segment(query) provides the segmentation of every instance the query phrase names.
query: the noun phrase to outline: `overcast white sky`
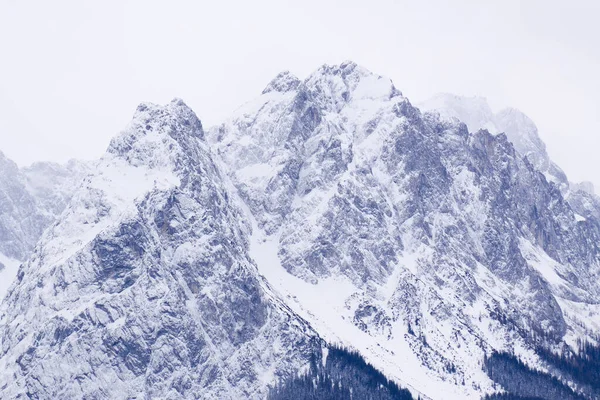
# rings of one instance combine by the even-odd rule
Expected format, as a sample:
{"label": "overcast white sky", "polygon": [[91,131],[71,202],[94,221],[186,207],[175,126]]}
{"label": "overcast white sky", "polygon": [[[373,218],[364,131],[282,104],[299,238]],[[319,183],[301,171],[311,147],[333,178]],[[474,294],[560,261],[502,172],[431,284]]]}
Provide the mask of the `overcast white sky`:
{"label": "overcast white sky", "polygon": [[32,1],[0,0],[0,150],[22,165],[41,160],[91,159],[102,155],[111,137],[126,125],[138,103],[144,101],[163,103],[181,96],[198,114],[205,126],[213,125],[241,104],[257,96],[278,71],[289,70],[303,78],[324,63],[340,63],[348,58],[392,80],[415,104],[439,92],[486,96],[495,111],[505,106],[515,106],[529,115],[537,124],[551,156],[566,171],[571,180],[591,180],[600,188],[600,157],[596,156],[600,143],[600,0],[531,0],[345,1],[69,1]]}

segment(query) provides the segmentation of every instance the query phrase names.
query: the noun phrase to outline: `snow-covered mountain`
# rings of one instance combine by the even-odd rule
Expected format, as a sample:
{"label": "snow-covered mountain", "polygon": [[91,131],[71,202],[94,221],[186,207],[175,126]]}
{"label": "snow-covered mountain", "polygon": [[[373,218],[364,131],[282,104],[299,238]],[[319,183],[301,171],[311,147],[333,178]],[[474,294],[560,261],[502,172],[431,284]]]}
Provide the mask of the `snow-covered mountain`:
{"label": "snow-covered mountain", "polygon": [[308,354],[320,343],[316,334],[279,299],[259,275],[249,254],[248,225],[210,156],[200,121],[182,101],[176,100],[164,107],[147,104],[139,105],[131,125],[111,142],[109,149],[75,194],[59,221],[46,231],[31,257],[19,270],[18,279],[2,304],[0,378],[2,398],[210,398],[229,399],[258,398],[279,375],[292,373],[308,362]]}
{"label": "snow-covered mountain", "polygon": [[477,130],[439,113],[422,113],[389,81],[351,62],[322,67],[302,81],[287,71],[278,75],[257,98],[237,109],[229,119],[205,132],[196,116],[180,99],[163,106],[140,104],[130,125],[112,141],[107,152],[84,179],[56,224],[47,229],[0,307],[0,398],[263,398],[271,385],[306,368],[312,355],[330,342],[354,348],[388,377],[425,399],[477,399],[498,389],[482,369],[485,355],[495,350],[510,350],[531,366],[547,371],[549,367],[533,349],[541,343],[553,350],[575,345],[579,339],[595,342],[600,323],[600,226],[593,194],[581,188],[592,199],[575,206],[548,177],[561,178],[544,159],[545,148],[526,117],[508,112],[494,115],[477,100],[450,117],[471,118]]}
{"label": "snow-covered mountain", "polygon": [[88,167],[86,163],[75,161],[71,161],[66,165],[44,162],[36,163],[29,167],[20,168],[12,161],[0,152],[0,299],[4,297],[5,292],[16,276],[16,272],[20,263],[27,259],[44,230],[53,223],[65,207],[75,189],[80,182]]}
{"label": "snow-covered mountain", "polygon": [[439,113],[442,119],[458,120],[465,123],[472,133],[484,128],[493,134],[505,133],[517,151],[523,156],[527,157],[532,164],[545,175],[548,180],[555,183],[564,194],[568,189],[569,185],[565,173],[554,163],[550,159],[547,153],[545,144],[540,137],[535,123],[526,115],[519,110],[512,108],[506,108],[494,114],[484,97],[468,97],[445,93],[441,93],[428,100],[419,104],[419,108],[424,111],[431,111]]}
{"label": "snow-covered mountain", "polygon": [[478,368],[485,349],[526,348],[525,332],[533,331],[569,341],[596,330],[598,318],[576,321],[579,307],[595,307],[598,297],[598,228],[588,221],[580,221],[556,187],[548,183],[531,162],[524,160],[504,134],[495,136],[485,131],[469,133],[464,125],[430,114],[422,114],[388,81],[350,62],[337,66],[323,66],[303,82],[285,73],[275,78],[259,98],[241,107],[230,120],[212,130],[209,137],[260,229],[260,253],[272,255],[258,266],[280,292],[294,300],[291,305],[327,339],[353,345],[391,376],[432,398],[478,398],[491,384]]}
{"label": "snow-covered mountain", "polygon": [[546,146],[540,137],[535,123],[521,111],[513,108],[506,108],[496,113],[493,113],[486,99],[481,97],[469,97],[445,93],[441,93],[418,105],[421,110],[436,113],[444,120],[464,122],[472,133],[484,128],[494,135],[504,133],[520,155],[525,157],[533,164],[535,168],[542,172],[548,181],[555,184],[580,218],[585,218],[593,215],[596,222],[600,221],[600,198],[595,194],[593,184],[589,182],[569,182],[564,172],[550,158],[546,150]]}

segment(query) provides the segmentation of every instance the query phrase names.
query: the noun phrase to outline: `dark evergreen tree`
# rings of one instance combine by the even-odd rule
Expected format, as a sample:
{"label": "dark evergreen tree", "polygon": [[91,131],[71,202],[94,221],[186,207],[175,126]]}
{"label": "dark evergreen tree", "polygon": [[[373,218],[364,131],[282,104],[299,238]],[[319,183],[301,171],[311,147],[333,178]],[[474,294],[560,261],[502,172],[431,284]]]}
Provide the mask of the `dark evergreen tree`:
{"label": "dark evergreen tree", "polygon": [[523,397],[511,394],[505,393],[500,393],[502,394],[497,394],[489,395],[484,398],[484,400],[545,400],[545,399],[538,397]]}
{"label": "dark evergreen tree", "polygon": [[484,365],[484,369],[490,378],[495,382],[499,384],[506,390],[507,394],[503,395],[499,394],[487,397],[487,399],[528,399],[551,400],[582,400],[587,398],[579,394],[550,374],[530,368],[515,356],[511,354],[494,352],[491,356],[485,358]]}
{"label": "dark evergreen tree", "polygon": [[600,398],[600,347],[588,342],[584,341],[579,343],[577,352],[573,352],[568,348],[561,353],[557,354],[541,346],[537,350],[538,355],[545,361],[555,370],[556,374],[568,380],[576,383],[578,387],[593,398]]}
{"label": "dark evergreen tree", "polygon": [[408,390],[402,388],[395,383],[389,380],[380,372],[362,358],[359,353],[341,347],[333,346],[329,350],[325,365],[320,361],[320,355],[313,355],[308,372],[298,377],[288,379],[271,390],[268,396],[268,400],[346,400],[350,399],[361,400],[413,400],[412,396]]}

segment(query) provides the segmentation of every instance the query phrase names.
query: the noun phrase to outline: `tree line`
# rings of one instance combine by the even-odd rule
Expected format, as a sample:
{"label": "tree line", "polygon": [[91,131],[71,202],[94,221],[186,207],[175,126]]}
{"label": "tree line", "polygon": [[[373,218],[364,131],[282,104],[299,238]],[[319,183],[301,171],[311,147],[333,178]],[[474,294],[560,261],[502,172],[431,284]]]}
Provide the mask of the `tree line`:
{"label": "tree line", "polygon": [[328,349],[328,354],[323,364],[320,354],[313,354],[308,371],[298,376],[287,379],[270,390],[267,399],[272,400],[405,400],[413,400],[411,393],[390,380],[382,373],[366,361],[359,353],[340,346],[333,346]]}

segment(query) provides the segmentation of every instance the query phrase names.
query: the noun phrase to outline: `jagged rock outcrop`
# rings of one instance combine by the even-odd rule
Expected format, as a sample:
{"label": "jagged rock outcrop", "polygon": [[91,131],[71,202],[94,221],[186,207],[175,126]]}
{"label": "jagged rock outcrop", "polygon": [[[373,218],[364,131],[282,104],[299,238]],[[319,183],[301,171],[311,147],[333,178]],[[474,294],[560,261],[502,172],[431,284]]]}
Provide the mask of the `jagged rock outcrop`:
{"label": "jagged rock outcrop", "polygon": [[45,229],[52,224],[64,209],[74,191],[87,171],[88,165],[82,162],[70,161],[67,165],[45,162],[36,163],[29,167],[20,168],[12,161],[0,152],[0,299],[4,297],[7,289],[15,278],[19,264],[27,259]]}
{"label": "jagged rock outcrop", "polygon": [[[351,62],[336,66],[324,66],[300,83],[286,74],[276,78],[268,87],[282,87],[286,90],[265,90],[262,96],[238,109],[230,119],[210,131],[209,138],[258,226],[261,252],[271,251],[271,261],[297,278],[284,278],[259,262],[259,268],[285,296],[292,297],[295,309],[329,339],[353,345],[391,376],[432,398],[477,398],[490,387],[488,379],[467,366],[479,364],[487,348],[527,348],[531,335],[544,336],[551,344],[591,335],[595,323],[574,322],[579,305],[596,306],[599,298],[598,228],[582,222],[556,185],[548,182],[549,174],[562,182],[567,180],[549,167],[544,146],[529,119],[508,109],[493,119],[507,133],[492,135],[487,130],[469,131],[462,122],[419,111],[388,81]],[[485,128],[492,111],[474,119]],[[523,133],[529,138],[515,145],[509,137]],[[312,305],[303,293],[308,291],[321,298]],[[292,88],[277,82],[281,79],[294,81]],[[321,304],[331,304],[332,313],[321,310]],[[338,291],[334,302],[326,292]]]}
{"label": "jagged rock outcrop", "polygon": [[575,183],[569,182],[565,174],[550,158],[546,150],[546,146],[540,137],[535,123],[527,116],[519,110],[512,108],[506,108],[494,114],[484,97],[466,97],[443,93],[435,96],[419,105],[422,110],[439,114],[442,119],[449,120],[459,120],[466,123],[470,131],[485,129],[494,134],[505,133],[520,155],[527,158],[545,177],[549,182],[555,184],[574,211],[579,221],[587,220],[587,224],[600,225],[600,198],[594,192],[593,185],[589,182]]}
{"label": "jagged rock outcrop", "polygon": [[46,231],[30,259],[19,270],[18,280],[2,303],[0,375],[0,392],[2,398],[218,398],[222,399],[259,398],[277,377],[295,372],[309,361],[304,356],[320,345],[312,329],[278,300],[260,277],[248,252],[247,226],[228,193],[205,144],[200,120],[180,99],[165,106],[140,104],[130,126],[112,141],[107,152],[74,195],[59,222]]}
{"label": "jagged rock outcrop", "polygon": [[19,260],[23,260],[28,252],[32,249],[43,230],[48,224],[48,218],[39,209],[34,196],[28,190],[26,178],[15,163],[4,156],[0,154],[0,203],[0,252],[8,257]]}
{"label": "jagged rock outcrop", "polygon": [[564,195],[568,191],[569,183],[565,174],[556,164],[551,161],[547,153],[545,143],[541,140],[536,125],[529,117],[519,110],[512,108],[505,108],[496,113],[493,113],[485,98],[460,96],[446,93],[441,93],[418,105],[421,110],[439,113],[441,119],[454,119],[465,123],[472,132],[484,129],[493,134],[505,133],[517,151],[523,156],[528,158],[535,168],[542,172],[549,181],[555,183]]}

